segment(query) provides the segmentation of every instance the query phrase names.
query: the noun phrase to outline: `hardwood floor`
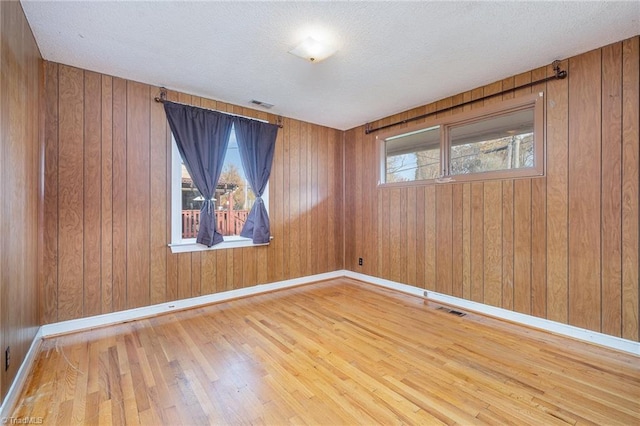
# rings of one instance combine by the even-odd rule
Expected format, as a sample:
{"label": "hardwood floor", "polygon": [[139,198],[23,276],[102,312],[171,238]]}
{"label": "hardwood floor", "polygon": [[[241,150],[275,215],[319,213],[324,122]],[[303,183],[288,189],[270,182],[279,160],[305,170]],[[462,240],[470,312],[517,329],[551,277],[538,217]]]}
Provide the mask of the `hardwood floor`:
{"label": "hardwood floor", "polygon": [[42,418],[44,424],[404,424],[640,424],[640,358],[470,313],[460,318],[437,308],[441,306],[415,297],[346,279],[339,279],[45,340],[13,416]]}

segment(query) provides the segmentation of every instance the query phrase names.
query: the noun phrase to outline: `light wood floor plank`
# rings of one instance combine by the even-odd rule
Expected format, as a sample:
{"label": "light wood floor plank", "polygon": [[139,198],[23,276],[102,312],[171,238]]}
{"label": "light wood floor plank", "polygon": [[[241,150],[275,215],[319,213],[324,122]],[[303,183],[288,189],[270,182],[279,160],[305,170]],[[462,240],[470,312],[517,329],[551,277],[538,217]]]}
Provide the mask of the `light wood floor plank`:
{"label": "light wood floor plank", "polygon": [[45,424],[143,424],[265,424],[335,425],[340,424],[510,424],[517,425],[640,424],[640,358],[472,313],[459,317],[445,312],[434,302],[346,279],[328,281],[44,340],[13,417],[42,417]]}

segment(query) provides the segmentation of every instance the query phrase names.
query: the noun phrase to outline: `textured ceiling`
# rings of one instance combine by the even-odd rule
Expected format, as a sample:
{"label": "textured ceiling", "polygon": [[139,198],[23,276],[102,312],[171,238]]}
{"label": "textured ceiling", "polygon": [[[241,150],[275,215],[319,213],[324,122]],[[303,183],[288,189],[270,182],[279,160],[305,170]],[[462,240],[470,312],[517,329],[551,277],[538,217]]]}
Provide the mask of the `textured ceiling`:
{"label": "textured ceiling", "polygon": [[[249,107],[252,99],[274,104],[270,112],[343,130],[522,72],[635,35],[640,33],[640,2],[238,2],[127,2],[50,2],[22,0],[22,4],[44,59]],[[328,41],[339,49],[335,55],[319,63],[309,63],[287,52],[309,35]]]}

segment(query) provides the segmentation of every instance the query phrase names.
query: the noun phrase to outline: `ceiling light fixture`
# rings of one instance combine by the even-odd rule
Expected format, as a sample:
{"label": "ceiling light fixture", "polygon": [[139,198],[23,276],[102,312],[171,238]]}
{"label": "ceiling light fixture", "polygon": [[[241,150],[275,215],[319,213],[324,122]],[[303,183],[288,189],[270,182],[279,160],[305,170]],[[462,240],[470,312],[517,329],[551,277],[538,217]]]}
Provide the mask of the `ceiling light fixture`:
{"label": "ceiling light fixture", "polygon": [[338,50],[330,45],[319,41],[310,37],[308,37],[293,49],[288,52],[311,62],[318,62],[323,60],[334,54]]}

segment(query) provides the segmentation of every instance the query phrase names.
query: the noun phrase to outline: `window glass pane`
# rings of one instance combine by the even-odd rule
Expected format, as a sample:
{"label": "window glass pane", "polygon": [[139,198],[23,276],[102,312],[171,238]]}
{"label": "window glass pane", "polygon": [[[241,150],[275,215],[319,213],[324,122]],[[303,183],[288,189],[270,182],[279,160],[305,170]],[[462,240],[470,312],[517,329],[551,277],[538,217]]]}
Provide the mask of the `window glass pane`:
{"label": "window glass pane", "polygon": [[[238,236],[242,229],[255,200],[255,196],[246,178],[241,162],[234,130],[232,130],[221,175],[216,189],[216,193],[213,200],[216,213],[217,229],[223,236]],[[181,180],[182,194],[182,239],[196,238],[199,227],[200,212],[204,199],[193,183],[186,167],[182,163],[182,176]]]}
{"label": "window glass pane", "polygon": [[403,134],[385,139],[386,162],[385,167],[386,183],[433,179],[437,178],[440,174],[440,126],[433,127]]}
{"label": "window glass pane", "polygon": [[450,144],[450,175],[455,175],[534,167],[534,157],[533,133],[534,125],[534,109],[530,108],[484,119],[463,125],[451,127],[449,132]]}

